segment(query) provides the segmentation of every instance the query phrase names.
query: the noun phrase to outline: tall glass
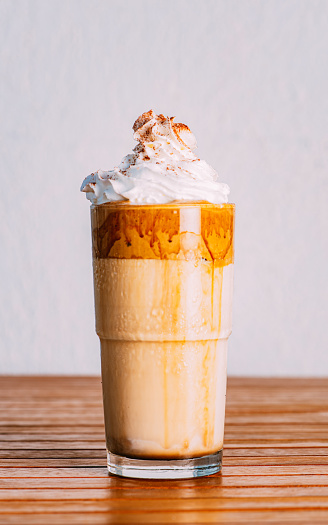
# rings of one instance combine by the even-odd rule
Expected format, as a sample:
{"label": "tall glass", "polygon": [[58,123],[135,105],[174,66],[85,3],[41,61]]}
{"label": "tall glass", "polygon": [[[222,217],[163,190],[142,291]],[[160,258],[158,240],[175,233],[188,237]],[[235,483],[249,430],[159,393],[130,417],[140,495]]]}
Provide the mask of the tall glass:
{"label": "tall glass", "polygon": [[159,205],[134,205],[122,203],[108,203],[91,207],[96,328],[101,344],[102,379],[108,466],[109,472],[123,476],[143,478],[184,478],[207,475],[219,471],[221,467],[224,428],[227,344],[231,329],[233,271],[234,204],[216,205],[196,202]]}

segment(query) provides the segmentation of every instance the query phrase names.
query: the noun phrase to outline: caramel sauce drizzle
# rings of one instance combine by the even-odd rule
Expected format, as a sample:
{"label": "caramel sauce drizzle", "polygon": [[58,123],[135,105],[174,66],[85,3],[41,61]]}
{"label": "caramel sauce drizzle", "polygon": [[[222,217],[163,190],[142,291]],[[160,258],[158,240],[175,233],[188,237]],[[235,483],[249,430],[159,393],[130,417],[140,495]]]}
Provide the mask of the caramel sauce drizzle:
{"label": "caramel sauce drizzle", "polygon": [[[181,248],[181,236],[187,232],[180,232],[179,225],[179,205],[145,206],[119,206],[108,203],[91,208],[92,233],[93,237],[93,255],[97,258],[121,258],[128,259],[132,258],[153,259],[179,259],[184,258]],[[214,261],[216,267],[225,266],[233,262],[234,208],[233,204],[214,205],[206,204],[201,207],[201,235],[198,252],[198,257],[208,261]]]}

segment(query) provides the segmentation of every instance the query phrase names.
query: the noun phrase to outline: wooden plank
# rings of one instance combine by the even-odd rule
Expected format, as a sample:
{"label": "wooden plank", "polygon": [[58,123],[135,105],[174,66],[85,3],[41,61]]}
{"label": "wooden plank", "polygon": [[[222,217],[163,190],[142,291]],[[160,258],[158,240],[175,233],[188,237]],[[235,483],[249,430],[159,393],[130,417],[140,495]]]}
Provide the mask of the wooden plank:
{"label": "wooden plank", "polygon": [[[205,511],[228,510],[282,509],[299,511],[303,508],[308,509],[315,509],[328,511],[328,497],[324,496],[295,497],[277,498],[272,497],[234,498],[195,498],[181,499],[177,497],[170,499],[162,499],[148,498],[146,492],[144,499],[139,499],[122,498],[118,499],[110,498],[87,498],[83,495],[80,499],[62,499],[55,497],[51,500],[14,500],[15,512],[33,513],[38,512],[82,512],[89,513],[101,512],[114,513],[154,512],[190,512],[194,511],[201,512]],[[8,513],[12,510],[13,502],[9,500],[2,500],[1,505],[1,513]]]}
{"label": "wooden plank", "polygon": [[[69,467],[58,468],[42,467],[13,467],[0,468],[0,480],[4,478],[28,478],[33,479],[34,477],[47,479],[53,477],[62,479],[67,478],[87,479],[100,477],[116,481],[120,479],[115,476],[109,476],[106,467]],[[272,466],[259,465],[253,466],[227,466],[225,463],[222,469],[222,474],[215,475],[204,479],[211,480],[216,477],[241,476],[284,476],[307,475],[311,474],[320,475],[328,475],[328,465],[307,465],[305,470],[304,465]],[[136,486],[140,488],[141,480],[125,480],[125,484],[133,482],[137,484]],[[202,480],[198,479],[188,481],[194,483],[197,487]],[[187,482],[186,481],[180,481],[176,483],[182,484]]]}
{"label": "wooden plank", "polygon": [[4,524],[9,525],[43,525],[46,523],[51,523],[51,525],[88,525],[151,524],[158,524],[178,523],[191,525],[211,523],[213,524],[222,523],[226,523],[232,525],[243,523],[252,524],[276,524],[283,525],[289,523],[297,523],[297,525],[327,525],[327,514],[325,510],[311,510],[305,509],[301,513],[282,509],[278,511],[270,510],[217,511],[191,512],[187,513],[167,512],[163,513],[159,512],[117,514],[99,513],[101,512],[87,514],[83,513],[73,513],[69,514],[60,512],[49,514],[36,513],[32,514],[6,514]]}
{"label": "wooden plank", "polygon": [[85,457],[87,458],[54,459],[50,459],[46,458],[42,459],[33,459],[29,458],[17,459],[16,458],[10,459],[0,459],[0,468],[23,467],[55,467],[59,468],[66,467],[77,467],[81,468],[88,467],[106,467],[106,460],[99,458],[100,459]]}
{"label": "wooden plank", "polygon": [[[77,449],[73,448],[59,449],[60,448],[20,449],[11,450],[10,448],[0,450],[0,464],[2,459],[22,459],[26,458],[41,459],[46,458],[50,459],[71,458],[102,458],[106,459],[105,443],[103,448],[99,448],[89,447]],[[328,447],[304,447],[299,448],[287,447],[278,447],[274,448],[264,447],[257,448],[253,447],[247,448],[226,448],[224,451],[224,458],[228,458],[269,457],[277,457],[296,456],[300,457],[313,456],[317,456],[328,457]]]}
{"label": "wooden plank", "polygon": [[[224,458],[224,465],[229,466],[256,466],[265,465],[263,466],[303,465],[305,472],[308,465],[328,465],[328,458],[325,456],[317,456],[305,456],[299,457],[295,456],[275,457],[254,457],[242,458],[238,457]],[[106,467],[106,460],[101,458],[73,458],[50,459],[46,458],[40,459],[34,459],[28,458],[18,459],[14,458],[10,459],[0,459],[0,468],[23,467],[90,467]]]}
{"label": "wooden plank", "polygon": [[[101,477],[108,477],[107,466],[100,467],[63,467],[59,468],[53,467],[29,467],[31,468],[22,467],[8,466],[4,468],[0,468],[0,483],[2,478],[31,478],[35,477],[46,478],[51,477],[61,478],[70,477],[74,478],[76,477],[86,479],[84,478]],[[315,471],[314,474],[327,473],[324,471]],[[318,468],[322,468],[320,465]],[[298,472],[292,472],[296,474]]]}
{"label": "wooden plank", "polygon": [[[301,500],[305,507],[306,501],[320,498],[327,503],[328,495],[328,487],[324,486],[294,487],[279,486],[275,487],[262,487],[227,487],[207,489],[198,488],[196,498],[194,489],[186,489],[177,493],[177,489],[146,490],[111,489],[110,494],[108,488],[95,487],[81,488],[44,488],[34,487],[30,489],[0,489],[0,501],[1,509],[6,507],[10,502],[35,502],[56,501],[60,502],[88,500],[103,502],[111,501],[115,502],[114,510],[122,504],[124,509],[127,499],[130,505],[138,505],[136,510],[140,510],[139,502],[147,500],[145,506],[152,501],[156,501],[158,506],[170,504],[178,497],[180,501],[185,500],[187,509],[192,501],[199,500],[205,508],[216,508],[215,504],[222,499],[236,500],[236,509],[240,504],[238,500],[249,500],[250,508],[254,500],[257,504],[259,498],[265,498],[273,502],[273,506],[283,507],[283,503],[277,503],[276,499],[283,500],[292,499]],[[231,501],[233,507],[235,502]],[[321,507],[327,508],[322,504]]]}
{"label": "wooden plank", "polygon": [[[276,456],[274,457],[265,457],[267,456],[240,458],[236,457],[224,458],[224,465],[235,466],[253,466],[251,465],[260,466],[267,466],[272,465],[272,466],[295,465],[304,465],[304,471],[306,472],[308,465],[328,465],[328,458],[325,456],[304,456],[300,457],[294,456],[287,456],[287,455],[283,457]],[[3,463],[4,459],[0,461]]]}
{"label": "wooden plank", "polygon": [[[8,434],[7,439],[0,439],[0,450],[19,450],[58,449],[63,449],[96,448],[100,449],[104,447],[105,439],[105,435],[95,436],[83,436],[79,435],[75,439],[68,435],[57,436],[50,440],[48,436],[32,436],[23,436],[16,435],[14,438]],[[312,435],[312,439],[281,439],[270,439],[268,438],[259,440],[248,439],[238,440],[226,439],[224,446],[225,450],[242,448],[252,449],[285,448],[295,448],[299,449],[304,448],[328,448],[328,439],[314,439],[317,437]]]}
{"label": "wooden plank", "polygon": [[218,493],[223,488],[237,488],[268,487],[275,488],[280,487],[289,488],[293,487],[298,488],[317,488],[328,489],[328,475],[292,475],[288,476],[270,475],[264,476],[257,475],[253,476],[224,476],[217,478],[212,478],[210,483],[204,482],[193,483],[179,482],[178,485],[172,485],[172,482],[151,484],[152,483],[143,483],[139,481],[122,486],[118,481],[108,477],[78,478],[67,477],[55,478],[0,478],[0,499],[7,499],[8,493],[7,489],[22,489],[22,497],[26,499],[27,490],[34,488],[44,492],[48,489],[61,489],[59,490],[76,489],[109,488],[119,490],[141,491],[145,490],[157,493],[162,492],[168,494],[171,489],[176,492],[179,491],[179,497],[185,497],[186,491],[198,497],[201,489],[205,491],[217,489]]}
{"label": "wooden plank", "polygon": [[62,459],[76,458],[85,459],[83,458],[91,459],[93,458],[98,459],[100,458],[106,461],[106,451],[104,446],[103,448],[99,449],[84,448],[80,449],[53,449],[27,450],[23,449],[17,450],[0,450],[0,464],[2,459],[44,459],[42,458],[51,459]]}
{"label": "wooden plank", "polygon": [[82,441],[83,440],[69,441],[65,440],[59,441],[47,441],[43,440],[39,441],[35,440],[31,441],[10,441],[0,440],[0,458],[1,456],[1,451],[17,451],[16,457],[20,457],[18,450],[19,451],[24,451],[28,454],[30,454],[26,451],[30,451],[31,456],[33,456],[33,451],[44,450],[85,450],[104,450],[105,446],[105,437],[101,440],[96,440],[92,441],[88,440]]}

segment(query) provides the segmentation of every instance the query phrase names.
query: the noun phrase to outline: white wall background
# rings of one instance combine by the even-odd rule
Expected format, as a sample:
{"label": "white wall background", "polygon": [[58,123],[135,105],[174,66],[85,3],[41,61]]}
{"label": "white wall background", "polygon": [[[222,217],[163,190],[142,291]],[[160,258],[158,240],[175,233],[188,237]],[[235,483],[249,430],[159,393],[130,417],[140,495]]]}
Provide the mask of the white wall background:
{"label": "white wall background", "polygon": [[188,124],[198,139],[198,154],[216,168],[222,179],[231,186],[231,201],[237,203],[234,327],[230,345],[229,366],[230,374],[267,375],[328,375],[327,240],[328,214],[327,210],[328,82],[327,56],[328,44],[328,2],[324,0],[24,0],[0,0],[1,140],[0,272],[1,278],[0,373],[50,373],[97,374],[100,368],[98,339],[94,333],[89,207],[78,187],[85,176],[97,168],[112,169],[133,146],[131,126],[138,115],[151,108]]}

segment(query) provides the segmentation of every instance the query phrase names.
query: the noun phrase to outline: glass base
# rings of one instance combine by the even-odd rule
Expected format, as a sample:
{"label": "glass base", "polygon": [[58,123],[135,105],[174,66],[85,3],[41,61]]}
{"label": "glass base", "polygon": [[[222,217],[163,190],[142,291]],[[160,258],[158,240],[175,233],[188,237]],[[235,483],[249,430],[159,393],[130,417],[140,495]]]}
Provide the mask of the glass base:
{"label": "glass base", "polygon": [[120,456],[107,452],[107,462],[109,473],[120,476],[133,478],[152,479],[178,479],[198,477],[210,475],[219,472],[222,466],[222,449],[216,453],[198,458],[186,459],[173,459],[169,460],[147,459],[133,459]]}

